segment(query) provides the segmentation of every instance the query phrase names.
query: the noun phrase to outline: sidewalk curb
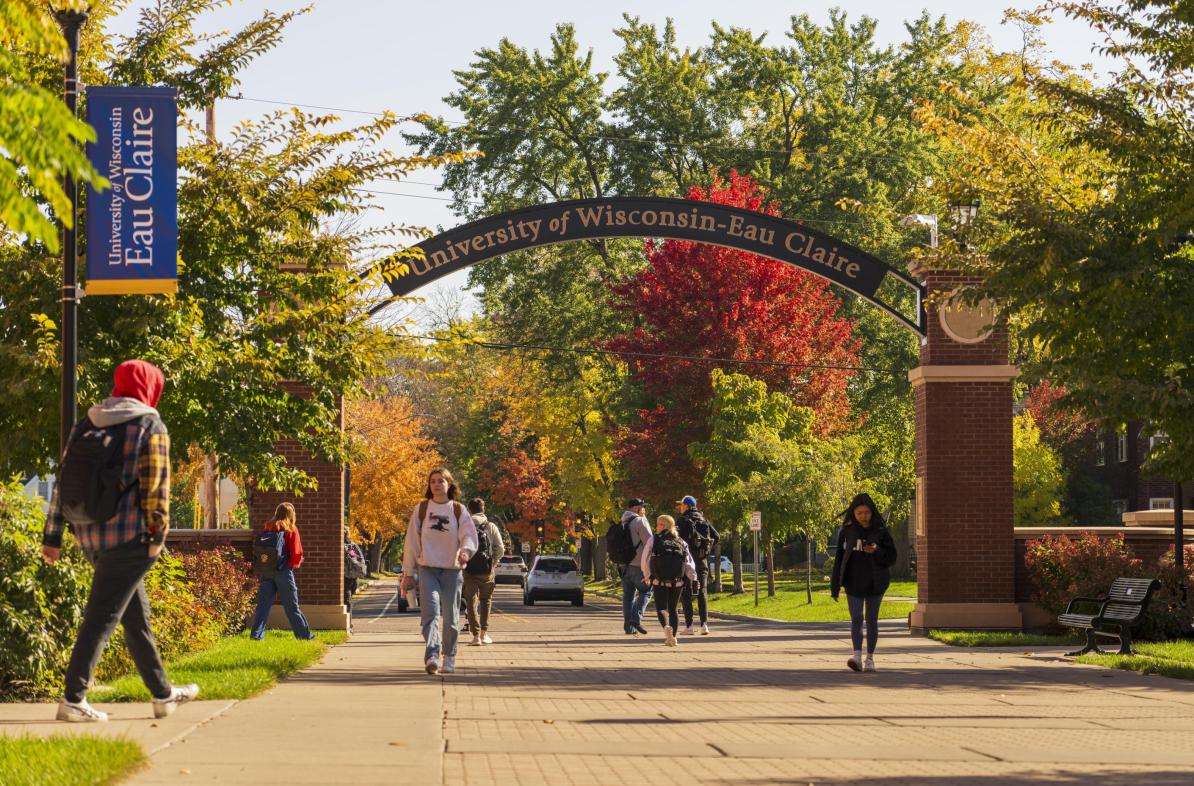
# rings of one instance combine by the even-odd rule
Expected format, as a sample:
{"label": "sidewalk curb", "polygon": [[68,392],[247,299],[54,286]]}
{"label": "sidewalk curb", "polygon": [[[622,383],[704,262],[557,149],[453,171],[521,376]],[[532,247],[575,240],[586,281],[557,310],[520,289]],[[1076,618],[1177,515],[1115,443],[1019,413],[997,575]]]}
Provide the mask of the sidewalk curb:
{"label": "sidewalk curb", "polygon": [[[792,621],[769,618],[718,612],[710,610],[708,614],[712,618],[725,621],[731,621],[773,624],[787,626],[816,625],[836,625],[849,626],[849,621],[827,622],[810,622]],[[621,596],[605,591],[591,589],[587,591],[595,595],[615,600],[621,601]],[[894,618],[890,620],[880,619],[880,625],[886,622],[898,625],[906,625],[906,621],[901,618]]]}

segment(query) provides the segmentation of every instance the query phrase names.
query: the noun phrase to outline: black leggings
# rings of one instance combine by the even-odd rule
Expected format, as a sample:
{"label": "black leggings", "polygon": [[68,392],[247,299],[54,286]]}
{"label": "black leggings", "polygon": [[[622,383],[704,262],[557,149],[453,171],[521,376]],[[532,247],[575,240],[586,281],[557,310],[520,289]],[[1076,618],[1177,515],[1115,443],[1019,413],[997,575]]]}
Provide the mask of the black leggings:
{"label": "black leggings", "polygon": [[854,651],[862,650],[862,630],[864,618],[864,605],[867,633],[867,654],[873,654],[875,650],[878,636],[878,623],[879,611],[883,595],[856,596],[847,594],[848,605],[851,617],[851,634]]}
{"label": "black leggings", "polygon": [[[654,597],[657,614],[661,626],[670,626],[675,633],[678,629],[678,619],[677,606],[684,587],[655,586],[654,591]],[[665,609],[668,615],[665,619]]]}
{"label": "black leggings", "polygon": [[698,566],[698,572],[699,592],[692,592],[692,582],[686,581],[681,598],[686,627],[691,627],[693,620],[693,597],[696,596],[699,619],[702,624],[707,623],[708,619],[707,587],[709,579],[709,571],[701,571]]}

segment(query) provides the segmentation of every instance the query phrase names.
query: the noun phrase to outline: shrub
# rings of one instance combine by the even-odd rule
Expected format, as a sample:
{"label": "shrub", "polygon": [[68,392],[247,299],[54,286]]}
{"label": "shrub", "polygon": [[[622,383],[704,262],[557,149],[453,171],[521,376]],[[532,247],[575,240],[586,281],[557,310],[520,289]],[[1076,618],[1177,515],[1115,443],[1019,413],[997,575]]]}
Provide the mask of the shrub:
{"label": "shrub", "polygon": [[1026,545],[1026,566],[1031,574],[1034,590],[1032,599],[1055,616],[1064,611],[1070,599],[1078,596],[1095,597],[1105,592],[1116,577],[1141,575],[1141,561],[1132,556],[1121,537],[1101,538],[1091,533],[1083,533],[1079,538],[1047,535],[1040,540],[1029,541]]}
{"label": "shrub", "polygon": [[[145,585],[151,608],[151,627],[162,659],[166,660],[211,647],[219,638],[222,631],[221,621],[209,607],[198,600],[192,590],[180,559],[167,551],[162,554],[154,568],[145,576]],[[106,680],[133,671],[134,665],[124,643],[123,628],[118,626],[103,655],[96,673],[96,680]]]}
{"label": "shrub", "polygon": [[52,567],[42,561],[40,544],[44,518],[37,500],[25,497],[19,484],[13,481],[0,484],[0,701],[26,700],[49,697],[61,693],[63,674],[81,618],[90,581],[91,572],[79,550],[70,542],[64,544],[60,560]]}
{"label": "shrub", "polygon": [[[1138,577],[1155,577],[1161,581],[1163,587],[1154,595],[1148,611],[1135,630],[1134,636],[1141,639],[1161,639],[1174,637],[1186,629],[1192,617],[1190,607],[1182,608],[1180,602],[1180,576],[1173,563],[1173,550],[1148,567],[1128,550],[1121,536],[1101,538],[1091,533],[1083,533],[1081,537],[1051,536],[1027,542],[1026,565],[1031,575],[1034,590],[1031,598],[1050,612],[1054,617],[1064,611],[1070,599],[1078,596],[1098,597],[1106,593],[1112,582],[1121,576]],[[1187,584],[1194,580],[1194,566],[1189,565],[1189,559],[1194,557],[1194,548],[1187,547]]]}
{"label": "shrub", "polygon": [[226,547],[178,555],[196,599],[210,609],[219,621],[224,635],[232,635],[244,629],[255,606],[256,585],[247,562],[239,552],[231,548]]}

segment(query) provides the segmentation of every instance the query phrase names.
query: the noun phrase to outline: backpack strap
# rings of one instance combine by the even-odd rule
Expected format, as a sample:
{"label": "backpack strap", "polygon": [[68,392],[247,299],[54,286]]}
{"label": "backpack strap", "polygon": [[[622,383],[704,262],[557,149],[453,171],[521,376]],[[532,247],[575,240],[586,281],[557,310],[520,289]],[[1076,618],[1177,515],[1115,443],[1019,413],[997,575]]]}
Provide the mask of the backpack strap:
{"label": "backpack strap", "polygon": [[418,514],[417,521],[417,525],[421,540],[424,523],[427,513],[429,502],[425,499],[419,503],[417,510]]}
{"label": "backpack strap", "polygon": [[462,504],[456,500],[452,500],[451,502],[458,531],[459,531],[461,515],[463,510]]}

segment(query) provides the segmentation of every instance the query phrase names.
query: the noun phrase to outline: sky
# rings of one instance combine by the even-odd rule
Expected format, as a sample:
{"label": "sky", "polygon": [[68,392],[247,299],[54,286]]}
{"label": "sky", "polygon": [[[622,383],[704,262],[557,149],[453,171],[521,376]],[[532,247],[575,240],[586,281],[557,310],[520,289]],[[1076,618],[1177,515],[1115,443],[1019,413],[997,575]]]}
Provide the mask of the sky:
{"label": "sky", "polygon": [[[333,108],[347,121],[368,118],[345,110],[368,112],[393,111],[400,116],[425,112],[451,120],[460,118],[440,100],[457,88],[452,70],[468,67],[477,49],[494,46],[503,37],[529,49],[546,49],[556,24],[573,22],[582,46],[591,46],[597,70],[613,71],[612,58],[621,43],[611,32],[622,23],[623,11],[661,27],[668,17],[675,21],[679,46],[695,48],[707,45],[713,20],[724,26],[745,27],[773,42],[782,39],[792,15],[806,13],[818,21],[828,21],[830,4],[755,0],[626,0],[615,2],[529,0],[428,2],[403,0],[307,0],[303,2],[246,0],[204,16],[201,28],[210,32],[235,28],[268,9],[281,13],[314,3],[314,8],[291,23],[280,45],[255,61],[242,74],[241,99],[217,103],[217,136],[239,122],[291,104]],[[878,20],[877,36],[881,44],[896,44],[904,40],[903,22],[925,12],[954,21],[967,18],[982,25],[1000,49],[1018,49],[1021,43],[1020,29],[1002,22],[1005,4],[882,0],[842,0],[836,4],[852,19],[865,15]],[[437,191],[438,173],[426,170],[412,177],[412,182],[378,184],[376,197],[376,224],[395,222],[447,229],[460,223],[448,208],[447,194]],[[1047,31],[1046,42],[1055,59],[1074,64],[1093,62],[1094,35],[1085,25],[1063,20]],[[134,0],[112,27],[116,33],[132,32],[138,11],[152,4],[151,0]],[[466,285],[466,271],[441,279],[440,290],[459,291]],[[387,142],[401,148],[401,139],[395,134]]]}

